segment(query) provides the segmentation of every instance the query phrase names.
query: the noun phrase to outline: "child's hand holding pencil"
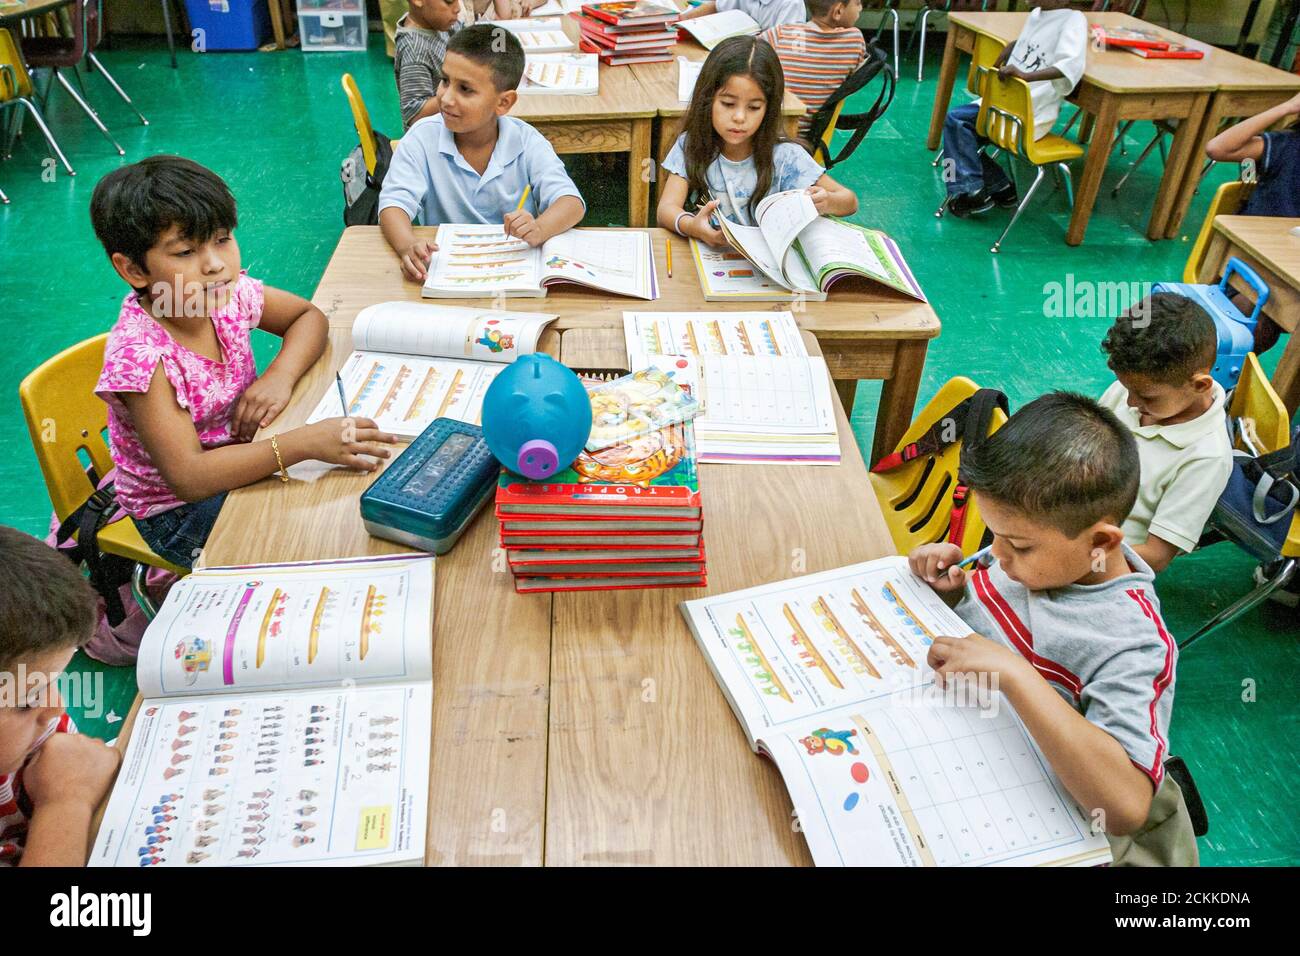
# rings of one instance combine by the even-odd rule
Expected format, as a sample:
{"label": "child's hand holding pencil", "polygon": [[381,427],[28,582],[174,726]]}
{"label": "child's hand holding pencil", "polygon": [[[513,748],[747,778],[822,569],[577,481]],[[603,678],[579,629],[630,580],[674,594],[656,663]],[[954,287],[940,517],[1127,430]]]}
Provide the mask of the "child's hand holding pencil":
{"label": "child's hand holding pencil", "polygon": [[505,214],[503,218],[503,223],[505,234],[519,239],[534,247],[541,245],[545,240],[542,228],[532,214],[525,210],[524,206],[531,192],[531,184],[525,188],[516,210]]}

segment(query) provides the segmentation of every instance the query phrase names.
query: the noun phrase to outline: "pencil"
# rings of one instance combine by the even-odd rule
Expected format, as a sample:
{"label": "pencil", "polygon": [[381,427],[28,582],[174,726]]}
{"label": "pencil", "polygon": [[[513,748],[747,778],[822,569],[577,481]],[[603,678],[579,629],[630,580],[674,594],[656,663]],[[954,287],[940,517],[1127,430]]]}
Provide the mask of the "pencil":
{"label": "pencil", "polygon": [[672,278],[672,241],[670,236],[666,240],[667,277]]}
{"label": "pencil", "polygon": [[342,414],[346,417],[349,413],[348,403],[346,399],[344,386],[342,382],[340,373],[336,372],[336,385],[342,408]]}
{"label": "pencil", "polygon": [[517,206],[515,211],[521,211],[523,208],[531,192],[531,184],[528,184],[525,189]]}
{"label": "pencil", "polygon": [[992,544],[982,549],[963,559],[959,562],[957,566],[963,568],[976,566],[982,563],[983,559],[991,554]]}

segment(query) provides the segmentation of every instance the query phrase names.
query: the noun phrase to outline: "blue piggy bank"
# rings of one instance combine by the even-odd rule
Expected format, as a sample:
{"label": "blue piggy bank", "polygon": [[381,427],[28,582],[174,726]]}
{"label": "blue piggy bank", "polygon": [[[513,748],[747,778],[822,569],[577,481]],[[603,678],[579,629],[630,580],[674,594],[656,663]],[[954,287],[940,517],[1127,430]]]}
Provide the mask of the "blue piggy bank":
{"label": "blue piggy bank", "polygon": [[590,435],[592,419],[590,398],[580,379],[568,368],[545,354],[533,354],[520,357],[496,376],[485,394],[482,410],[482,435],[493,454],[508,470],[535,480],[545,479],[566,468],[576,459]]}

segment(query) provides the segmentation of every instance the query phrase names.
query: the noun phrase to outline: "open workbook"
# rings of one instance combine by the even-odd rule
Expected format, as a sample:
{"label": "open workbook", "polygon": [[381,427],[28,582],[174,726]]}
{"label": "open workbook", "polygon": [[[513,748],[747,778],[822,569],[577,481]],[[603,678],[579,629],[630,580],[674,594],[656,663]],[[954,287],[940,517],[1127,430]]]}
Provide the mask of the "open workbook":
{"label": "open workbook", "polygon": [[518,356],[534,353],[542,330],[556,315],[441,306],[395,301],[370,306],[360,311],[353,327],[353,343],[359,349],[349,356],[339,373],[344,389],[345,409],[332,380],[306,423],[344,415],[373,419],[381,429],[407,439],[416,437],[435,419],[443,416],[478,425],[484,393],[499,371]]}
{"label": "open workbook", "polygon": [[739,9],[733,9],[686,20],[682,20],[677,23],[678,29],[688,34],[700,43],[707,50],[711,51],[724,40],[734,36],[754,35],[760,32],[761,27],[750,15]]}
{"label": "open workbook", "polygon": [[544,297],[550,284],[574,283],[625,296],[652,300],[658,297],[656,273],[649,232],[634,230],[572,229],[555,236],[536,248],[505,234],[501,226],[470,224],[441,224],[436,235],[437,251],[432,255],[422,293],[425,298],[474,298],[496,296]]}
{"label": "open workbook", "polygon": [[517,91],[520,95],[537,94],[594,95],[599,92],[598,75],[598,55],[591,53],[529,53],[526,57],[525,72]]}
{"label": "open workbook", "polygon": [[[745,226],[718,215],[720,228],[735,252],[713,250],[692,239],[692,250],[706,300],[750,299],[755,300],[786,299],[796,295],[815,300],[825,299],[828,288],[844,276],[858,275],[925,302],[925,296],[894,241],[883,233],[842,220],[819,216],[806,190],[789,190],[768,195],[756,206],[756,226]],[[735,260],[729,265],[720,265],[718,259],[742,255],[747,262]],[[761,281],[743,266],[751,264],[768,282]]]}
{"label": "open workbook", "polygon": [[816,865],[974,866],[979,865],[1088,865],[1110,861],[1109,845],[1064,788],[1006,700],[993,689],[981,700],[957,701],[936,690],[925,658],[936,636],[965,636],[970,630],[907,566],[906,558],[891,557],[681,604],[682,612],[753,748],[773,760],[787,787]]}
{"label": "open workbook", "polygon": [[89,862],[94,866],[387,865],[420,863],[425,851],[432,707],[432,631],[434,559],[425,555],[198,570],[175,584],[144,635],[136,667],[142,697],[119,775],[109,798]]}

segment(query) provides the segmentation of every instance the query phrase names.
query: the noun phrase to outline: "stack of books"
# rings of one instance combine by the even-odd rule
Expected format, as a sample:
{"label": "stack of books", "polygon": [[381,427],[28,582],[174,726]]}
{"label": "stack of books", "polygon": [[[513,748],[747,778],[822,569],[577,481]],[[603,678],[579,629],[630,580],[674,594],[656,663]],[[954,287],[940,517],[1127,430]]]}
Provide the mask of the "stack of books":
{"label": "stack of books", "polygon": [[1148,59],[1202,59],[1205,51],[1169,41],[1154,31],[1135,28],[1109,27],[1093,24],[1091,30],[1095,39],[1104,44],[1106,48],[1119,48]]}
{"label": "stack of books", "polygon": [[673,58],[670,49],[677,39],[674,27],[680,16],[676,8],[665,2],[653,0],[629,0],[629,2],[612,2],[583,4],[577,17],[581,30],[580,50],[599,54],[601,63],[608,65],[669,61]]}
{"label": "stack of books", "polygon": [[[706,585],[706,566],[702,530],[703,520],[693,422],[684,420],[595,451],[584,450],[569,468],[545,480],[532,480],[504,470],[499,480],[495,510],[500,523],[500,539],[519,593],[660,587],[697,587]],[[589,388],[600,383],[599,378],[584,377]]]}

